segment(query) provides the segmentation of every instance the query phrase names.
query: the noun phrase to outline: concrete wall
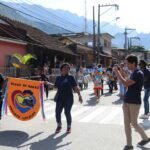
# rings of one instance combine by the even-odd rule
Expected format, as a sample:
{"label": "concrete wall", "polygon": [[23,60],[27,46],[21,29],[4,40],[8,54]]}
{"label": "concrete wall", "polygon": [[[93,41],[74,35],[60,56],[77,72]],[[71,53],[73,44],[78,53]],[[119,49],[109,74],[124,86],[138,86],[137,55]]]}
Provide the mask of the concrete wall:
{"label": "concrete wall", "polygon": [[2,41],[0,39],[0,67],[5,67],[6,65],[6,58],[9,54],[10,56],[14,54],[14,53],[18,53],[22,55],[26,54],[26,45],[24,44],[20,44],[12,42],[8,42]]}

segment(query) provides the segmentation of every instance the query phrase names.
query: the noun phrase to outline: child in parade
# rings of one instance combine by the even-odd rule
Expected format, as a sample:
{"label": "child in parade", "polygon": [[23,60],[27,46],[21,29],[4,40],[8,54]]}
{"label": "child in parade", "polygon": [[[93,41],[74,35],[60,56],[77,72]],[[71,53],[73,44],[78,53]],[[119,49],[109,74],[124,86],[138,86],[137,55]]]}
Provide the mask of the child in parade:
{"label": "child in parade", "polygon": [[94,87],[94,92],[96,96],[97,100],[98,103],[100,99],[100,90],[104,89],[102,87],[101,81],[101,77],[98,71],[98,69],[96,69],[93,77]]}
{"label": "child in parade", "polygon": [[108,83],[109,89],[109,93],[112,93],[113,92],[114,84],[114,79],[115,81],[113,72],[112,67],[110,67],[108,68],[106,74],[107,72]]}

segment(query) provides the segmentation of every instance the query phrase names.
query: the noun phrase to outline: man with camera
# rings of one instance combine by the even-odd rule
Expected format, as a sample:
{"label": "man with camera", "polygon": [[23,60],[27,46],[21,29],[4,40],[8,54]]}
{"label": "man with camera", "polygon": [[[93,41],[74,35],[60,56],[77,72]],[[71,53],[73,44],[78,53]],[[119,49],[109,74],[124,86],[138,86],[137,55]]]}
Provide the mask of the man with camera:
{"label": "man with camera", "polygon": [[134,55],[130,55],[126,58],[128,70],[129,69],[132,72],[129,79],[125,79],[121,74],[117,67],[114,67],[114,71],[115,71],[119,79],[127,89],[127,90],[124,97],[123,110],[124,120],[125,132],[126,136],[127,144],[124,148],[124,150],[132,150],[133,148],[132,143],[131,128],[132,130],[131,124],[140,135],[142,139],[137,145],[138,147],[142,147],[149,142],[150,142],[150,140],[143,129],[138,123],[138,117],[141,104],[141,92],[143,84],[144,78],[143,72],[137,68],[138,60],[138,58]]}

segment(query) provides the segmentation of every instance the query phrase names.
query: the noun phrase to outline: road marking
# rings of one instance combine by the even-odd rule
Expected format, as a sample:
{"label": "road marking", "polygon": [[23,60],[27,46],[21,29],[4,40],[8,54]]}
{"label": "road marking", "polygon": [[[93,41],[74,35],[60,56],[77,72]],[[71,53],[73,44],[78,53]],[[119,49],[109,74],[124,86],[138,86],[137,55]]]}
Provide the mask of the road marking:
{"label": "road marking", "polygon": [[97,123],[103,124],[107,124],[111,122],[111,120],[117,116],[117,114],[120,114],[121,110],[120,108],[112,107],[112,108],[109,113],[110,114],[104,115],[105,117],[99,122]]}
{"label": "road marking", "polygon": [[55,109],[55,105],[50,104],[46,103],[48,104],[44,104],[44,112],[46,113],[50,111]]}
{"label": "road marking", "polygon": [[[74,104],[71,112],[72,116],[73,122],[88,123],[105,124],[123,125],[123,114],[122,107],[120,106],[103,106],[99,105],[93,106],[83,106]],[[48,102],[44,103],[44,108],[46,119],[47,120],[55,120],[55,103],[50,101],[51,102]],[[148,120],[137,119],[139,120],[137,121],[143,125],[141,126],[149,127],[150,125],[150,119]],[[62,120],[65,121],[66,121],[66,118],[63,111],[62,114]],[[140,110],[140,113],[139,117],[143,112],[143,108],[142,106]],[[12,116],[12,115],[8,108],[8,112],[7,114],[8,116]],[[39,111],[38,116],[41,116],[41,111]]]}
{"label": "road marking", "polygon": [[80,122],[89,122],[93,119],[97,117],[98,117],[98,115],[104,112],[107,108],[108,107],[100,107],[96,109],[94,107],[94,111],[90,113],[85,117],[82,119],[78,121]]}
{"label": "road marking", "polygon": [[[82,107],[80,110],[79,107],[76,111],[72,111],[72,117],[74,121],[75,119],[75,117],[79,116],[79,115],[84,113],[85,112],[92,107]],[[65,116],[64,117],[63,115],[62,120],[65,120]]]}

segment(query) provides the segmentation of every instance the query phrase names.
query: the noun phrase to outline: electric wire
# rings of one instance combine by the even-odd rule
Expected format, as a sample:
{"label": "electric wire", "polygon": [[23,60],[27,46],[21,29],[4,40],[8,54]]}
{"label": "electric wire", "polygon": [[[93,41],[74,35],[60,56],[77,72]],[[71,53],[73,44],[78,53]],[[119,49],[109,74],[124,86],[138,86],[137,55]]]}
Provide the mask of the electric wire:
{"label": "electric wire", "polygon": [[[25,0],[27,1],[22,1],[18,0],[20,1],[16,0],[11,0],[16,3],[17,2],[18,2],[17,5],[23,8],[23,9],[32,13],[32,15],[36,15],[35,18],[38,14],[38,17],[40,15],[43,19],[42,12],[46,12],[47,14],[52,16],[53,18],[54,19],[59,22],[64,26],[67,28],[69,27],[66,27],[70,25],[69,24],[73,27],[73,29],[77,30],[81,30],[81,28],[73,24],[65,19],[63,19],[59,17],[53,13],[52,13],[49,11],[45,9],[40,8],[37,4],[36,6],[34,3],[30,3],[32,6],[34,4],[34,7],[38,8],[38,13],[34,11],[31,11],[33,10],[26,8],[28,7],[24,7],[24,6],[18,3],[22,2],[26,3],[30,1]],[[49,18],[45,18],[46,20]]]}
{"label": "electric wire", "polygon": [[4,6],[8,8],[21,13],[28,16],[38,20],[46,23],[54,26],[65,30],[71,33],[75,33],[71,31],[62,27],[55,25],[46,21],[34,16],[23,12],[17,9],[11,7],[5,4],[0,2],[0,5]]}
{"label": "electric wire", "polygon": [[[23,39],[22,39],[23,35],[22,38],[21,35],[20,36],[21,38],[19,38],[17,36],[13,35],[1,26],[0,25],[0,29],[5,32],[5,33],[18,40],[23,40],[25,42],[29,44],[36,45],[34,46],[39,46],[45,48],[45,46],[41,44],[38,44],[27,41]],[[24,37],[24,38],[25,38],[26,37]]]}

